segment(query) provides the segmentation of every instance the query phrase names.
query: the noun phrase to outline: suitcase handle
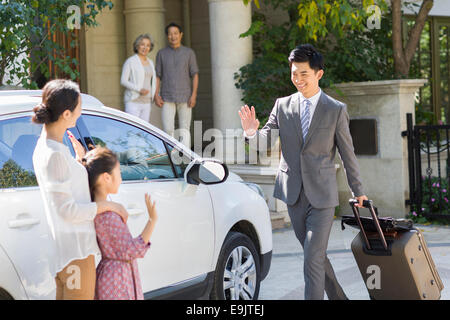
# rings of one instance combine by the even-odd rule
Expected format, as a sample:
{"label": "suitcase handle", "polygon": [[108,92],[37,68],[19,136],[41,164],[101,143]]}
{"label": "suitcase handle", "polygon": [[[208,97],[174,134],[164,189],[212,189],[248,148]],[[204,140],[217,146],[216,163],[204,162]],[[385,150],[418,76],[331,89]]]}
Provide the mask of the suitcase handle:
{"label": "suitcase handle", "polygon": [[[375,212],[377,217],[378,217],[378,212],[377,207],[373,206],[373,204],[372,200],[363,200],[363,207],[366,208],[370,209],[372,206]],[[349,201],[353,202],[353,204],[358,204],[359,202],[355,199],[350,199]]]}
{"label": "suitcase handle", "polygon": [[[369,209],[376,228],[379,235],[384,249],[388,252],[388,246],[385,238],[379,223],[378,217],[377,210],[373,205],[372,200],[363,200],[363,206]],[[372,248],[369,241],[360,219],[359,209],[355,205],[359,203],[359,201],[355,199],[349,199],[349,203],[352,208],[355,217],[357,221],[363,236],[366,245],[368,250],[372,250]]]}

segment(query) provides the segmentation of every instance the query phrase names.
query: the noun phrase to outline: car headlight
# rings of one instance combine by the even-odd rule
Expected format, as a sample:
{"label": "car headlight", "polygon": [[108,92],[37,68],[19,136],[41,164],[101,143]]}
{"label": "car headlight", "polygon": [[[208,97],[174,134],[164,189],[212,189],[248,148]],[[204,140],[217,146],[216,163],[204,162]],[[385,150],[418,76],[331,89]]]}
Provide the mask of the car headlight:
{"label": "car headlight", "polygon": [[265,199],[265,195],[261,187],[258,185],[254,183],[248,182],[242,182],[246,185],[251,189],[257,193],[264,199]]}

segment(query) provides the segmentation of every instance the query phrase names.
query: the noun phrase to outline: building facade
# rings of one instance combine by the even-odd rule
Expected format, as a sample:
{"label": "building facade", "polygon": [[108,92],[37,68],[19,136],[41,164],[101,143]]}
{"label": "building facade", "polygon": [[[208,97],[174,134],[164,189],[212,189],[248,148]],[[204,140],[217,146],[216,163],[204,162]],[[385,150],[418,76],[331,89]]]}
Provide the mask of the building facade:
{"label": "building facade", "polygon": [[[114,6],[111,10],[105,9],[97,17],[98,27],[81,29],[80,36],[81,77],[80,82],[82,90],[100,99],[105,105],[123,110],[124,106],[123,99],[124,88],[119,84],[123,62],[133,54],[132,43],[140,33],[148,33],[154,38],[155,46],[149,57],[155,62],[157,51],[167,45],[164,27],[173,21],[183,27],[184,34],[182,43],[195,51],[199,68],[199,84],[197,104],[193,111],[193,120],[202,122],[202,131],[214,127],[222,129],[240,127],[237,111],[241,104],[241,95],[234,85],[233,75],[242,66],[251,62],[252,56],[252,47],[251,38],[239,38],[240,34],[248,30],[251,23],[251,6],[245,6],[241,0],[113,0]],[[161,128],[161,109],[153,105],[151,116],[151,123]]]}

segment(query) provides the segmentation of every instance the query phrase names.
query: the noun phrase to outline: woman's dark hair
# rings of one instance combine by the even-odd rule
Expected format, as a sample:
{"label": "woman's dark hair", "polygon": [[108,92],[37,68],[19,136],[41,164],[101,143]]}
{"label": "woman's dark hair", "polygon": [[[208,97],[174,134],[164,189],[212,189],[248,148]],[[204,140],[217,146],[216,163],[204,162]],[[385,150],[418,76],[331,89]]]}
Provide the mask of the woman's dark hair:
{"label": "woman's dark hair", "polygon": [[148,39],[150,42],[150,52],[152,51],[154,47],[154,43],[152,37],[147,33],[143,34],[142,34],[137,37],[133,44],[133,49],[134,53],[138,53],[138,48],[140,44],[143,39]]}
{"label": "woman's dark hair", "polygon": [[303,44],[298,46],[293,50],[291,52],[288,58],[290,69],[293,62],[308,62],[311,69],[312,69],[316,72],[324,69],[323,56],[310,44]]}
{"label": "woman's dark hair", "polygon": [[173,22],[170,23],[166,26],[165,31],[166,35],[168,35],[169,28],[174,27],[178,28],[179,32],[181,33],[183,32],[181,26]]}
{"label": "woman's dark hair", "polygon": [[117,164],[118,160],[117,155],[109,149],[102,147],[96,147],[88,152],[82,160],[82,163],[85,167],[88,173],[88,177],[89,183],[90,193],[92,201],[94,201],[96,185],[97,180],[100,175],[104,173],[109,173],[110,175]]}
{"label": "woman's dark hair", "polygon": [[79,102],[80,90],[78,84],[70,80],[61,79],[57,79],[48,82],[44,87],[42,93],[42,102],[36,106],[33,108],[34,114],[31,120],[35,123],[42,124],[48,124],[57,121],[63,112],[66,110],[74,111]]}

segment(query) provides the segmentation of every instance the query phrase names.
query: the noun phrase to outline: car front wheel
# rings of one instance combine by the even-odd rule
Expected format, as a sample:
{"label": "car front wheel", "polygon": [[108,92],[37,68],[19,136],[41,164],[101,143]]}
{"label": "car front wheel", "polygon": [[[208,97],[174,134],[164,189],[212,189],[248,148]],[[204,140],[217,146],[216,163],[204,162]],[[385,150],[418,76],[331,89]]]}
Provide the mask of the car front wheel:
{"label": "car front wheel", "polygon": [[259,257],[254,244],[248,236],[238,232],[230,232],[226,238],[221,251],[219,257],[215,273],[214,283],[211,294],[211,299],[226,300],[255,300],[258,298],[260,285],[260,268]]}

